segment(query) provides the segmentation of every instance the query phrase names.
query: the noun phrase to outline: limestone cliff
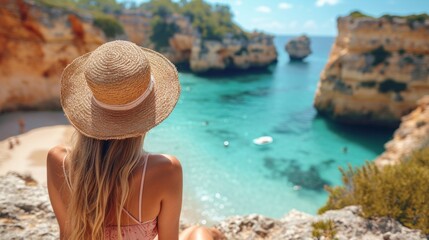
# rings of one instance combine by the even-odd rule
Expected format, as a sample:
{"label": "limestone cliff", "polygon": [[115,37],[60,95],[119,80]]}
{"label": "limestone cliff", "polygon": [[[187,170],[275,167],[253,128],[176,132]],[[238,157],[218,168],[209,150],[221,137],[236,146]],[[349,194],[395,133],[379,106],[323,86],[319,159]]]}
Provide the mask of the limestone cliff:
{"label": "limestone cliff", "polygon": [[387,165],[397,164],[402,160],[407,158],[412,153],[425,147],[429,146],[429,96],[427,96],[418,101],[418,107],[409,114],[403,117],[399,128],[395,132],[392,140],[385,144],[385,151],[375,161],[376,164],[381,167]]}
{"label": "limestone cliff", "polygon": [[213,41],[197,39],[194,43],[191,51],[190,66],[194,72],[205,72],[211,70],[238,69],[245,69],[262,67],[266,67],[277,60],[277,54],[276,49],[273,43],[273,37],[268,35],[257,33],[253,33],[248,40],[240,39],[234,39],[230,37],[226,37],[219,41]]}
{"label": "limestone cliff", "polygon": [[315,99],[314,104],[318,112],[344,122],[364,124],[389,125],[397,125],[402,117],[416,107],[417,100],[429,92],[429,20],[423,17],[417,18],[395,17],[389,16],[378,18],[354,15],[338,18],[338,34],[327,64],[322,73]]}
{"label": "limestone cliff", "polygon": [[[124,9],[116,13],[105,14],[104,19],[92,15],[88,12],[50,6],[28,0],[0,0],[0,112],[18,109],[44,109],[59,108],[59,97],[60,91],[59,81],[62,70],[75,58],[94,49],[105,42],[115,39],[123,39],[132,41],[139,45],[150,48],[155,48],[155,43],[150,41],[152,13],[139,10],[130,10]],[[260,34],[252,36],[250,40],[242,41],[227,37],[216,43],[221,46],[213,52],[206,52],[206,45],[211,45],[210,41],[201,40],[188,18],[178,14],[173,14],[166,19],[177,26],[177,30],[167,41],[167,46],[158,50],[174,63],[183,63],[190,64],[192,69],[197,72],[202,72],[209,69],[220,70],[231,68],[246,69],[252,67],[267,66],[276,60],[277,55],[270,36]]]}
{"label": "limestone cliff", "polygon": [[105,41],[103,34],[91,24],[91,17],[82,15],[62,9],[49,8],[20,0],[0,0],[0,110],[8,110],[20,108],[51,108],[59,106],[59,77],[63,68],[77,56],[92,50]]}

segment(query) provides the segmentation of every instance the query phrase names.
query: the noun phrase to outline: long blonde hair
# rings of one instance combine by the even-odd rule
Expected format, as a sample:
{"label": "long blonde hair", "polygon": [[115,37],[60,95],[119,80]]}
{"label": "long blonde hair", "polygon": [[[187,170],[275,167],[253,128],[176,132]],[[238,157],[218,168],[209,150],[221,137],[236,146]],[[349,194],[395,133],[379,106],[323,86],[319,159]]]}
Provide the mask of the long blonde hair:
{"label": "long blonde hair", "polygon": [[75,240],[86,239],[104,239],[104,230],[106,217],[110,214],[114,214],[116,222],[119,237],[120,237],[121,211],[124,206],[126,200],[129,192],[129,178],[134,169],[140,164],[140,158],[142,153],[143,137],[130,138],[119,140],[99,140],[88,137],[76,132],[77,136],[74,146],[69,155],[70,168],[71,196],[68,208],[68,233],[69,239]]}

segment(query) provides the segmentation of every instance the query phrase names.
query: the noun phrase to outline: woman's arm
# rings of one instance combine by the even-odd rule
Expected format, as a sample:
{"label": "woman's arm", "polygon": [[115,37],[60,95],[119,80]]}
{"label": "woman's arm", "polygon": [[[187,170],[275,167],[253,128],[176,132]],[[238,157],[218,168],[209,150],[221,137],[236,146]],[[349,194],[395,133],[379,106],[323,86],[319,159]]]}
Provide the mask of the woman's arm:
{"label": "woman's arm", "polygon": [[[64,192],[62,191],[64,182],[64,178],[62,168],[62,158],[65,156],[66,152],[65,148],[58,146],[53,148],[48,152],[47,159],[47,184],[50,201],[57,219],[60,229],[60,234],[63,235],[64,231],[64,224],[66,216],[66,208],[63,202],[61,197]],[[62,235],[60,239],[63,239]]]}
{"label": "woman's arm", "polygon": [[170,160],[168,164],[166,164],[164,174],[163,173],[164,178],[162,179],[164,188],[163,195],[161,202],[161,208],[160,213],[158,217],[158,240],[171,240],[178,239],[179,233],[179,221],[182,203],[182,181],[183,183],[182,174],[182,169],[179,161],[173,156],[164,155]]}

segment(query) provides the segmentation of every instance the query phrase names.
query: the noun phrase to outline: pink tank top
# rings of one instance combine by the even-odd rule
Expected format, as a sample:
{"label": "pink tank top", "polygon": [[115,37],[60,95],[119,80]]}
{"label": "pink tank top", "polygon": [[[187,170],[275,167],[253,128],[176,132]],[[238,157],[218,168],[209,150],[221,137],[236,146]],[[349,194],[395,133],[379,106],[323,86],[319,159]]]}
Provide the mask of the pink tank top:
{"label": "pink tank top", "polygon": [[[140,187],[139,200],[139,215],[138,219],[132,215],[129,211],[124,208],[123,207],[123,211],[132,219],[137,223],[130,225],[125,225],[121,226],[122,239],[127,240],[152,240],[156,237],[158,233],[157,224],[157,218],[147,221],[143,222],[141,221],[142,217],[141,216],[142,198],[144,183],[145,174],[147,165],[148,158],[150,154],[149,153],[145,155]],[[110,239],[112,240],[119,239],[118,235],[117,226],[106,226],[104,234],[106,239]],[[63,169],[66,182],[71,190],[71,185],[66,171],[64,161],[65,163],[66,155],[63,160]]]}

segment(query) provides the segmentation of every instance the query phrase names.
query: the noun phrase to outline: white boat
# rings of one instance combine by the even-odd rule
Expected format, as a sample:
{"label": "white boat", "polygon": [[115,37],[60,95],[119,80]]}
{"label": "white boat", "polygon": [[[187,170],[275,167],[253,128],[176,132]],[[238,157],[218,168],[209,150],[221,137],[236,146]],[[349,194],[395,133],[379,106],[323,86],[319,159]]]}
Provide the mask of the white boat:
{"label": "white boat", "polygon": [[262,137],[255,138],[253,141],[254,144],[259,145],[263,145],[268,144],[273,142],[273,138],[270,136],[260,136]]}

